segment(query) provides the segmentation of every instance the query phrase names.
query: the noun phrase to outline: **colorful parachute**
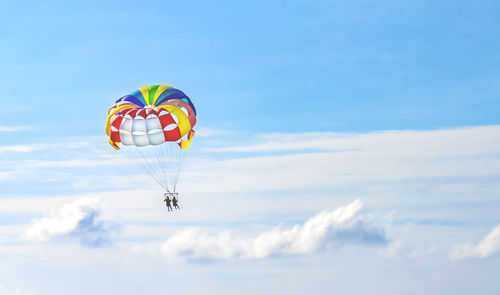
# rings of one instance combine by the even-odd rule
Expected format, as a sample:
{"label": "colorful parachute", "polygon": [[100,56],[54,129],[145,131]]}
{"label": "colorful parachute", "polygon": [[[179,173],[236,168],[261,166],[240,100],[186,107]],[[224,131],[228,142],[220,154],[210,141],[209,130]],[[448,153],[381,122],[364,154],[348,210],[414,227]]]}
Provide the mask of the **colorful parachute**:
{"label": "colorful parachute", "polygon": [[106,133],[109,137],[107,141],[117,150],[122,150],[131,158],[141,163],[144,167],[161,186],[169,192],[174,193],[186,150],[190,145],[195,132],[192,128],[196,123],[196,110],[189,97],[179,90],[165,85],[153,85],[143,87],[118,99],[109,110],[106,125]]}

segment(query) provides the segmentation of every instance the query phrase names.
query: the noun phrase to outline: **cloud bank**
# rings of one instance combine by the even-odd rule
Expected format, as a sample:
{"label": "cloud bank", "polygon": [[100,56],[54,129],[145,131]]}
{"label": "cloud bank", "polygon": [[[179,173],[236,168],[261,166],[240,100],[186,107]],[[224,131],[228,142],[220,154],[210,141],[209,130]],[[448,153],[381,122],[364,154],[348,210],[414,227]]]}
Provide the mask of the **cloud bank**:
{"label": "cloud bank", "polygon": [[383,152],[394,151],[400,154],[434,155],[439,154],[474,154],[488,152],[497,153],[497,148],[500,143],[500,139],[491,137],[491,135],[500,133],[500,124],[490,126],[468,127],[452,129],[416,131],[417,130],[392,130],[364,133],[341,133],[327,132],[262,134],[255,139],[256,143],[250,143],[245,145],[208,147],[202,149],[213,152],[245,152],[249,153],[256,152],[277,152],[307,150],[326,151],[372,151]]}
{"label": "cloud bank", "polygon": [[46,144],[32,144],[30,145],[18,145],[4,146],[0,146],[0,153],[5,152],[13,152],[24,153],[28,153],[39,150],[45,149],[49,146]]}
{"label": "cloud bank", "polygon": [[59,209],[52,212],[42,219],[34,221],[28,229],[27,234],[28,239],[36,241],[47,241],[55,238],[70,237],[79,237],[81,245],[88,247],[99,247],[108,245],[114,230],[110,225],[100,220],[99,218],[101,210],[98,199],[94,198],[85,198],[66,204]]}
{"label": "cloud bank", "polygon": [[0,295],[31,295],[36,294],[36,291],[34,290],[26,290],[17,288],[15,289],[9,288],[5,285],[0,282]]}
{"label": "cloud bank", "polygon": [[[496,177],[500,171],[500,137],[496,136],[500,131],[500,125],[454,129],[423,131],[390,131],[359,134],[329,133],[331,132],[263,135],[253,140],[261,143],[229,147],[222,145],[202,149],[213,152],[245,152],[234,157],[230,156],[223,160],[214,160],[198,159],[194,161],[187,161],[183,170],[183,180],[190,188],[205,192],[274,190],[283,190],[304,189],[356,184],[361,188],[360,182],[386,181],[390,182],[414,180],[446,182],[444,178],[466,178],[468,182],[473,183],[480,177]],[[218,183],[226,183],[223,188]]]}
{"label": "cloud bank", "polygon": [[179,258],[191,261],[199,261],[217,259],[225,260],[234,259],[260,259],[275,256],[293,254],[304,254],[319,251],[331,247],[340,247],[346,244],[379,245],[388,244],[384,229],[375,225],[374,221],[367,217],[359,214],[362,207],[362,202],[357,200],[347,205],[331,211],[323,211],[309,219],[303,224],[287,229],[280,227],[259,234],[253,238],[242,238],[233,236],[229,231],[214,233],[192,229],[176,234],[167,240],[162,246],[162,252],[168,259]]}
{"label": "cloud bank", "polygon": [[455,246],[450,255],[451,258],[456,260],[468,258],[485,258],[492,255],[500,252],[500,224],[491,230],[489,234],[481,240],[478,244],[474,245],[469,243],[457,245]]}
{"label": "cloud bank", "polygon": [[31,130],[32,128],[33,127],[23,126],[0,126],[0,132],[10,132],[26,130]]}

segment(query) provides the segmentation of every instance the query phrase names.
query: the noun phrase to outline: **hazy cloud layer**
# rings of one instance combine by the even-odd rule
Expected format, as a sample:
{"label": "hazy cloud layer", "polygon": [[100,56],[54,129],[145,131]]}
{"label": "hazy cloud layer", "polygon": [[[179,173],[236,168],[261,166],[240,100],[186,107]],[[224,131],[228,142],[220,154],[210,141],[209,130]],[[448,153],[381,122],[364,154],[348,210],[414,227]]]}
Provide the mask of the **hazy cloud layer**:
{"label": "hazy cloud layer", "polygon": [[[390,131],[361,134],[313,133],[262,135],[259,144],[207,149],[211,151],[230,152],[250,152],[251,156],[218,161],[198,159],[194,161],[187,161],[183,175],[190,188],[200,188],[204,191],[238,191],[296,189],[354,183],[365,181],[396,181],[418,179],[434,179],[441,181],[445,178],[462,177],[460,178],[494,176],[500,173],[500,139],[497,135],[500,131],[500,126],[483,126],[467,128],[425,131]],[[222,188],[219,183],[227,184]]]}
{"label": "hazy cloud layer", "polygon": [[54,238],[69,237],[79,237],[81,245],[88,247],[98,247],[108,245],[113,231],[109,224],[107,224],[99,219],[101,209],[100,208],[98,199],[92,198],[85,198],[63,205],[60,209],[52,211],[45,217],[35,221],[31,225],[28,229],[27,234],[28,239],[38,241],[47,241]]}
{"label": "hazy cloud layer", "polygon": [[34,128],[27,126],[0,126],[0,132],[10,132],[26,130],[31,130]]}
{"label": "hazy cloud layer", "polygon": [[0,281],[0,295],[31,295],[36,294],[36,291],[34,290],[27,290],[18,288],[14,289],[10,288],[2,283]]}
{"label": "hazy cloud layer", "polygon": [[44,144],[33,144],[29,145],[16,145],[4,146],[0,146],[0,153],[5,152],[12,152],[27,153],[39,150],[46,149],[48,145]]}
{"label": "hazy cloud layer", "polygon": [[362,202],[357,200],[347,205],[331,211],[323,211],[309,219],[303,224],[287,228],[277,227],[273,229],[259,234],[253,238],[243,238],[234,236],[228,231],[213,233],[194,229],[190,229],[174,235],[163,244],[162,251],[167,258],[179,258],[191,261],[197,261],[209,259],[259,259],[273,256],[291,254],[305,254],[331,247],[339,247],[345,244],[379,245],[388,243],[384,229],[374,224],[373,220],[360,214],[362,207]]}
{"label": "hazy cloud layer", "polygon": [[[469,127],[453,129],[417,131],[413,130],[392,130],[367,133],[343,133],[325,132],[303,133],[288,133],[264,134],[257,137],[258,143],[252,143],[245,145],[204,148],[204,150],[216,152],[278,152],[304,150],[337,151],[351,150],[356,151],[375,151],[382,152],[395,151],[399,154],[418,154],[419,156],[441,154],[474,154],[488,152],[496,152],[500,142],[499,138],[490,135],[500,133],[500,124],[490,126]],[[457,142],[463,145],[457,147]]]}
{"label": "hazy cloud layer", "polygon": [[500,224],[491,230],[489,234],[485,237],[478,243],[475,245],[468,243],[464,244],[456,245],[452,251],[450,257],[453,259],[476,258],[485,258],[492,255],[500,252]]}
{"label": "hazy cloud layer", "polygon": [[[497,135],[500,131],[500,125],[454,129],[423,131],[392,131],[351,134],[324,132],[312,133],[266,134],[257,136],[253,142],[233,147],[222,145],[209,149],[225,136],[200,137],[200,145],[212,151],[252,152],[248,155],[240,154],[233,158],[218,159],[222,154],[217,152],[193,154],[186,158],[180,183],[192,191],[201,192],[270,191],[325,187],[369,181],[403,181],[420,178],[441,180],[456,177],[487,177],[500,175],[500,139]],[[2,160],[0,163],[4,169],[0,173],[0,182],[12,181],[11,191],[15,191],[19,179],[37,182],[42,186],[55,186],[66,189],[107,189],[117,187],[113,177],[130,177],[125,181],[121,181],[121,188],[134,188],[143,183],[144,179],[154,186],[151,176],[142,175],[140,181],[134,174],[143,172],[122,154],[109,147],[103,149],[104,144],[93,138],[81,138],[71,142],[5,146],[0,147],[0,152],[25,151],[16,155],[17,159]],[[38,149],[44,149],[50,156],[41,158]],[[114,172],[119,165],[121,173]],[[208,138],[210,144],[202,144]]]}
{"label": "hazy cloud layer", "polygon": [[83,147],[87,147],[91,144],[85,141],[81,141],[77,139],[69,140],[57,142],[43,143],[35,143],[19,145],[14,145],[0,146],[0,152],[7,152],[28,153],[37,152],[41,150],[49,150],[54,153],[53,155],[65,153],[72,155],[74,155],[76,150],[82,150]]}

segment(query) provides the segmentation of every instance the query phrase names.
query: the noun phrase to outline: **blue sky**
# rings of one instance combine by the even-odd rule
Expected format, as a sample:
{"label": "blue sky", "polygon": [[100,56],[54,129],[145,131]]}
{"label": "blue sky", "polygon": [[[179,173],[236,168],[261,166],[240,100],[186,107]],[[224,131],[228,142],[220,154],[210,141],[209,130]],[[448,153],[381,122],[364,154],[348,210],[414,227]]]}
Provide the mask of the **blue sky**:
{"label": "blue sky", "polygon": [[[373,293],[400,294],[472,294],[481,286],[481,294],[498,294],[500,287],[493,275],[499,265],[500,101],[500,5],[495,1],[354,1],[176,1],[1,2],[0,58],[3,112],[0,127],[0,294],[165,294],[235,294]],[[197,131],[179,183],[182,210],[168,215],[161,203],[161,189],[139,168],[109,146],[103,129],[108,109],[116,99],[145,85],[170,84],[190,96],[198,111]]]}

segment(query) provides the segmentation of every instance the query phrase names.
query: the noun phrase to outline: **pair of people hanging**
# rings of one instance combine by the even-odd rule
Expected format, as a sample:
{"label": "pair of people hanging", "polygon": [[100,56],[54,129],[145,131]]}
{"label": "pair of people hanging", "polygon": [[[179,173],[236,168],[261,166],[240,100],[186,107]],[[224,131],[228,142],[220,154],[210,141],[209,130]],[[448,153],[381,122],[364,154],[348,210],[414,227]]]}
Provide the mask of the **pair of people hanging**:
{"label": "pair of people hanging", "polygon": [[[165,198],[164,201],[168,210],[169,211],[173,211],[172,206],[172,204],[175,209],[180,209],[180,207],[178,205],[177,193],[166,193],[164,194]],[[172,196],[172,199],[170,199],[170,196]]]}

